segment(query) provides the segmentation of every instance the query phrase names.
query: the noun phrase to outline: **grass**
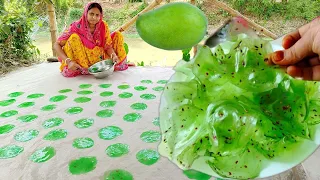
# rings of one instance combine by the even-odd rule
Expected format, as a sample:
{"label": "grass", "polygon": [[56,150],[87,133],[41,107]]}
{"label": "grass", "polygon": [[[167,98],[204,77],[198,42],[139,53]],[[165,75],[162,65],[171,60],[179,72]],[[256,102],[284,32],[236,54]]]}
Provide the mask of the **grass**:
{"label": "grass", "polygon": [[[277,8],[269,7],[267,9],[266,5],[261,4],[257,4],[257,2],[264,1],[271,1],[269,0],[222,0],[231,7],[239,11],[244,15],[258,24],[262,26],[279,36],[291,32],[305,24],[310,21],[302,16],[293,15],[299,12],[291,5],[283,4],[281,5],[287,8],[287,10],[290,6],[292,10],[291,10],[286,13],[280,13],[283,11],[277,11]],[[209,34],[215,29],[221,25],[226,19],[231,17],[231,15],[224,11],[216,7],[212,1],[206,0],[203,4],[199,5],[199,8],[204,11],[208,19],[209,23],[209,29],[208,27]],[[247,4],[240,7],[235,3],[246,2]],[[265,9],[273,13],[264,13],[259,13],[264,9]],[[288,0],[293,2],[298,0]],[[305,0],[308,1],[313,1],[311,0]]]}
{"label": "grass", "polygon": [[250,14],[254,16],[268,20],[271,16],[279,16],[289,20],[293,18],[300,18],[305,20],[310,21],[319,15],[320,11],[318,7],[320,6],[320,0],[287,0],[289,1],[284,0],[280,3],[279,1],[278,3],[268,0],[224,0],[240,11],[242,13]]}

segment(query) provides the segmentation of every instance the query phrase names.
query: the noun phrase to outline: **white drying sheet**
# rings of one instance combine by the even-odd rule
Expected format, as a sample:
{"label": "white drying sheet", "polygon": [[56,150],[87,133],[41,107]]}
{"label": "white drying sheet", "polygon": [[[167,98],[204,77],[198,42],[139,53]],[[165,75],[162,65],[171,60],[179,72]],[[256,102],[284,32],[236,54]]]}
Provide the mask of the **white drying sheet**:
{"label": "white drying sheet", "polygon": [[[59,74],[57,63],[51,64],[43,63],[9,75],[0,79],[0,99],[2,103],[0,107],[0,114],[10,117],[0,117],[0,135],[1,141],[0,158],[5,153],[3,147],[10,145],[15,145],[19,147],[17,156],[5,159],[0,159],[0,179],[48,180],[83,179],[103,179],[106,172],[118,169],[124,170],[131,174],[134,179],[189,179],[177,167],[161,156],[156,162],[157,153],[149,154],[155,156],[147,158],[145,164],[139,162],[136,156],[139,151],[146,149],[154,151],[141,151],[145,152],[156,152],[159,140],[159,127],[157,126],[158,108],[161,92],[152,89],[166,86],[160,80],[168,80],[173,73],[172,68],[153,67],[151,68],[135,67],[123,72],[116,72],[107,79],[96,79],[92,76],[82,76],[74,78],[65,78]],[[35,162],[29,159],[34,152],[45,147],[52,147],[55,155],[46,161],[39,163]],[[116,126],[122,130],[122,134],[110,140],[99,138],[99,130],[109,126]],[[73,175],[69,170],[69,163],[82,157],[92,157],[85,163],[81,162],[77,165],[79,169],[74,172],[88,172],[83,174]],[[33,139],[21,143],[16,133],[29,131],[33,130]],[[50,131],[61,129],[62,138],[55,140],[45,140],[44,138]],[[94,123],[86,128],[77,128],[74,123],[82,118],[89,118],[88,122]],[[78,138],[87,138],[77,143],[82,147],[88,147],[92,145],[82,145],[94,141],[93,147],[81,149],[73,147],[74,140]],[[68,114],[64,111],[71,107],[80,107],[84,110],[77,114]],[[144,110],[136,110],[130,106],[135,103],[144,103],[148,107]],[[110,155],[120,157],[110,157],[106,151],[109,146],[120,142],[122,146],[110,146],[115,148]],[[141,115],[140,119],[135,120],[133,115],[125,122],[124,116],[131,113],[137,113]],[[55,109],[45,111],[41,110],[46,105],[54,105]],[[102,118],[96,115],[98,111],[109,109]],[[73,101],[79,97],[88,97],[80,100],[89,102],[80,103]],[[118,85],[129,85],[129,89],[119,89]],[[30,116],[26,119],[20,118],[27,115],[39,116],[33,120]],[[55,125],[54,121],[45,121],[53,118],[61,118]],[[28,95],[39,96],[33,94],[43,94],[43,97],[32,98]],[[7,112],[18,111],[18,114],[10,116]],[[70,89],[70,92],[58,93],[63,89]],[[10,101],[9,105],[2,100],[16,99]],[[152,131],[141,138],[141,133]],[[148,89],[140,87],[140,91],[134,88],[138,86],[142,86]],[[86,163],[92,164],[87,167],[81,167]],[[27,107],[18,107],[24,102]],[[20,96],[12,92],[23,92]],[[144,93],[149,95],[142,96],[147,99],[140,98]],[[99,106],[102,101],[110,101],[105,103]],[[40,162],[43,155],[39,154]],[[9,97],[10,94],[18,97]],[[106,85],[100,87],[101,83]]]}

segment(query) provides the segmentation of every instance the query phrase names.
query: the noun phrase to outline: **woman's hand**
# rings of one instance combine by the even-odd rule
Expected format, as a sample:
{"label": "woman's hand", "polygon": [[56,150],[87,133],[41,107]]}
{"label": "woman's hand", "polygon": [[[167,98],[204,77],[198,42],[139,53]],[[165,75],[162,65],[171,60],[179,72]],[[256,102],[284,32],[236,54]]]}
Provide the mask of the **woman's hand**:
{"label": "woman's hand", "polygon": [[114,53],[111,54],[111,59],[112,59],[114,63],[118,63],[119,61],[119,60],[118,56]]}
{"label": "woman's hand", "polygon": [[81,69],[81,66],[75,62],[70,60],[70,61],[67,62],[68,68],[68,69],[72,71],[76,71]]}
{"label": "woman's hand", "polygon": [[294,77],[299,77],[305,80],[309,80],[320,81],[320,62],[319,58],[320,52],[320,16],[311,22],[303,26],[296,31],[289,34],[284,37],[282,44],[285,50],[281,51],[277,51],[273,53],[268,56],[268,62],[271,64],[275,64],[286,67],[288,74]]}

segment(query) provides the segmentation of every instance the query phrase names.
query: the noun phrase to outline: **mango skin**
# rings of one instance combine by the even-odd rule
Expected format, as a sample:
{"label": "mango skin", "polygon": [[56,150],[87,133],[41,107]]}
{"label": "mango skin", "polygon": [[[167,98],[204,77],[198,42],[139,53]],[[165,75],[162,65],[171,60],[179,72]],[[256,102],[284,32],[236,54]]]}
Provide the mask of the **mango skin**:
{"label": "mango skin", "polygon": [[141,14],[138,18],[136,22],[136,28],[138,33],[143,40],[149,44],[160,49],[169,50],[181,50],[189,48],[199,43],[205,36],[208,24],[208,20],[203,12],[195,6],[189,3],[179,2],[175,3],[170,3],[163,6],[154,10]]}

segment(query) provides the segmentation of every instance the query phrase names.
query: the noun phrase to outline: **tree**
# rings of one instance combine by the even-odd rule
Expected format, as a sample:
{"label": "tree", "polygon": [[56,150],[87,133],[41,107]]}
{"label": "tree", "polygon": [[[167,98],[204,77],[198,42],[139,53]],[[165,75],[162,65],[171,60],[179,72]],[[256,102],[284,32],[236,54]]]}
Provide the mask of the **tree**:
{"label": "tree", "polygon": [[47,9],[49,17],[49,22],[51,37],[52,44],[52,48],[53,56],[56,56],[56,53],[53,47],[55,42],[56,42],[57,36],[57,26],[55,10],[53,2],[50,0],[44,0],[47,4]]}
{"label": "tree", "polygon": [[6,10],[4,8],[4,0],[0,0],[0,14],[2,14],[2,11]]}

